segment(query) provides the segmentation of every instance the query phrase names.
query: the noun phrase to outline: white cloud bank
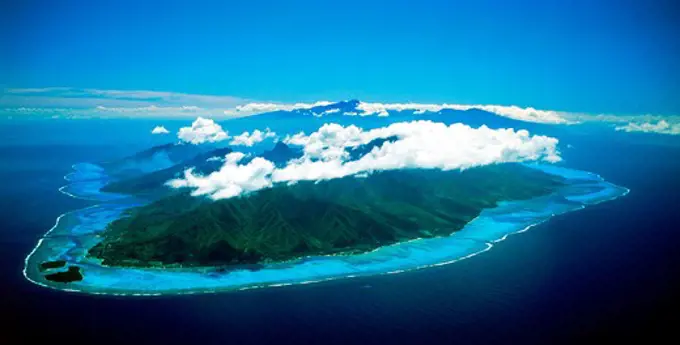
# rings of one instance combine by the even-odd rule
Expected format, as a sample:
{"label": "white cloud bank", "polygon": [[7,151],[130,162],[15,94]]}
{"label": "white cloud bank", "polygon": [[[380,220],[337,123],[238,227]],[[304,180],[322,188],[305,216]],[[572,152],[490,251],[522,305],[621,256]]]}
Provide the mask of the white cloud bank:
{"label": "white cloud bank", "polygon": [[235,107],[234,109],[225,110],[225,115],[240,115],[244,116],[275,111],[290,111],[298,109],[307,109],[319,106],[324,106],[332,104],[332,102],[326,101],[318,101],[313,103],[249,103]]}
{"label": "white cloud bank", "polygon": [[170,132],[163,126],[157,126],[152,129],[151,134],[167,134]]}
{"label": "white cloud bank", "polygon": [[538,110],[532,107],[524,108],[516,106],[488,105],[437,104],[405,103],[370,103],[360,102],[358,106],[356,115],[363,116],[375,115],[382,116],[389,116],[389,111],[414,111],[415,114],[421,114],[427,112],[437,112],[448,109],[451,110],[462,110],[479,109],[501,116],[523,121],[532,122],[557,124],[568,123],[561,113],[554,111]]}
{"label": "white cloud bank", "polygon": [[[304,153],[302,157],[291,161],[283,168],[276,168],[272,162],[258,156],[243,166],[238,164],[244,155],[237,153],[229,154],[222,169],[205,176],[195,175],[192,170],[187,170],[183,178],[169,181],[168,185],[177,188],[194,188],[193,195],[205,195],[215,199],[229,198],[272,186],[277,183],[292,183],[305,180],[316,181],[352,176],[360,176],[378,171],[412,168],[437,169],[444,170],[463,169],[497,163],[541,160],[551,162],[559,161],[558,140],[550,137],[531,135],[525,130],[500,129],[494,130],[484,126],[475,129],[463,124],[446,125],[429,121],[415,121],[398,123],[367,131],[352,125],[344,127],[336,124],[326,124],[317,131],[309,135],[300,133],[284,140],[290,145],[301,146]],[[348,150],[381,138],[396,138],[373,148],[370,152],[355,160],[350,160]]]}
{"label": "white cloud bank", "polygon": [[[540,110],[531,107],[523,108],[516,106],[488,105],[436,104],[410,103],[381,103],[359,102],[355,110],[350,112],[345,113],[345,115],[368,116],[376,115],[379,116],[389,116],[389,111],[413,111],[417,114],[421,114],[427,112],[438,112],[446,109],[455,110],[459,110],[480,109],[501,116],[523,121],[543,123],[561,124],[570,122],[565,117],[566,113],[554,111]],[[332,102],[324,101],[313,103],[297,103],[293,104],[281,103],[249,103],[241,106],[237,106],[234,110],[225,110],[225,115],[243,116],[275,111],[287,111],[308,109],[319,106],[327,106],[333,104]],[[340,109],[331,108],[322,112],[312,114],[319,117],[340,112]]]}
{"label": "white cloud bank", "polygon": [[655,123],[653,122],[647,122],[639,123],[631,122],[626,125],[622,126],[618,126],[615,128],[617,131],[634,132],[654,133],[663,134],[676,135],[680,135],[680,123],[675,123],[671,124],[665,120],[661,120]]}
{"label": "white cloud bank", "polygon": [[184,179],[177,179],[169,181],[168,185],[175,188],[190,187],[195,189],[191,194],[195,196],[208,195],[214,199],[222,199],[237,196],[249,192],[254,191],[272,186],[271,174],[274,169],[274,164],[269,161],[259,157],[256,157],[247,164],[243,165],[237,164],[246,156],[242,153],[238,152],[232,152],[225,156],[225,160],[224,164],[220,170],[205,177],[194,175],[191,169],[186,171]]}
{"label": "white cloud bank", "polygon": [[182,141],[196,145],[206,143],[213,143],[231,139],[230,145],[237,146],[252,146],[265,140],[271,138],[277,138],[276,133],[267,128],[265,131],[255,130],[251,133],[246,131],[239,135],[233,137],[218,124],[213,120],[199,117],[188,127],[182,127],[178,133],[178,138]]}

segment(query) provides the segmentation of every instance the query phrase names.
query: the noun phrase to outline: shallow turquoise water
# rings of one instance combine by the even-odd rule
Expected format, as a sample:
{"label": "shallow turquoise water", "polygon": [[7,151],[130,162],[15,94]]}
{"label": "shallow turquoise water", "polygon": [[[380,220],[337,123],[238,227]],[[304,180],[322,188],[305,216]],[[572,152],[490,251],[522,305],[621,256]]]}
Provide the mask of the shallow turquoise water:
{"label": "shallow turquoise water", "polygon": [[[316,284],[249,290],[243,292],[136,298],[68,293],[31,284],[22,274],[25,258],[61,213],[99,203],[72,198],[58,192],[74,162],[111,160],[164,142],[152,135],[153,142],[144,141],[156,120],[144,125],[131,119],[114,129],[111,121],[71,121],[54,130],[53,120],[12,127],[0,123],[0,147],[1,205],[0,248],[3,282],[0,303],[6,316],[4,334],[15,335],[19,343],[60,339],[69,331],[77,333],[76,343],[141,343],[188,344],[231,343],[246,344],[283,342],[345,344],[439,343],[445,338],[463,344],[568,344],[591,343],[597,335],[629,341],[639,335],[660,334],[673,340],[677,322],[675,305],[680,301],[680,259],[677,254],[680,180],[680,143],[677,136],[634,135],[605,128],[590,136],[580,135],[586,126],[551,127],[534,133],[558,137],[566,166],[599,174],[608,181],[632,189],[628,196],[553,218],[495,246],[491,250],[459,263],[393,275],[378,275]],[[13,145],[11,133],[31,146]],[[41,132],[39,125],[50,128]],[[75,140],[81,145],[67,145]]]}
{"label": "shallow turquoise water", "polygon": [[[108,178],[99,166],[84,163],[73,165],[74,172],[65,177],[70,183],[60,190],[70,196],[97,201],[101,204],[64,214],[26,259],[25,276],[32,282],[52,288],[98,294],[145,295],[200,293],[300,284],[378,274],[390,274],[452,263],[478,254],[490,249],[509,235],[523,231],[554,216],[626,195],[628,190],[605,181],[596,174],[549,165],[533,164],[527,166],[566,178],[567,185],[551,195],[520,201],[505,202],[492,209],[485,210],[461,230],[447,237],[415,240],[379,248],[373,251],[356,255],[309,257],[286,263],[267,264],[264,268],[256,270],[236,270],[221,272],[208,268],[176,269],[151,269],[108,267],[102,266],[95,260],[85,257],[86,251],[99,241],[97,234],[105,229],[106,225],[119,217],[126,209],[143,204],[143,201],[122,195],[98,192]],[[40,262],[63,259],[71,265],[80,267],[84,276],[83,280],[67,284],[49,282],[38,269]]]}

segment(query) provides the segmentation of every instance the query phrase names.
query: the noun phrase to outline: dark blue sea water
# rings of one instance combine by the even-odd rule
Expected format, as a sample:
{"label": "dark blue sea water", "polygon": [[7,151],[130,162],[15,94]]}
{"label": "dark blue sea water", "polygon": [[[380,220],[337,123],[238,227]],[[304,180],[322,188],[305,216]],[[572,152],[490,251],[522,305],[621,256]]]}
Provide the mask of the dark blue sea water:
{"label": "dark blue sea water", "polygon": [[18,344],[37,339],[50,339],[57,343],[151,343],[155,344],[258,343],[416,343],[569,343],[636,336],[647,337],[660,334],[673,335],[680,289],[680,196],[680,138],[620,133],[601,128],[565,129],[563,157],[570,167],[598,173],[611,182],[632,189],[628,196],[554,218],[524,233],[512,237],[482,255],[450,265],[394,275],[368,277],[301,286],[293,286],[208,295],[137,298],[81,295],[49,290],[29,283],[22,275],[23,259],[61,213],[90,205],[85,201],[70,198],[57,191],[73,163],[121,156],[168,139],[149,137],[150,122],[112,121],[26,121],[0,124],[0,213],[0,256],[2,328],[0,343]]}

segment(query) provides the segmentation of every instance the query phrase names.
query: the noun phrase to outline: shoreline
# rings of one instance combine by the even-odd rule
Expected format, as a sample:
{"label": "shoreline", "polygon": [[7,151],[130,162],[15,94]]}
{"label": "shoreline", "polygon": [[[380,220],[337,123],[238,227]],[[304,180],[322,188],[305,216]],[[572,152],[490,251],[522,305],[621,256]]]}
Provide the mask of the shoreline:
{"label": "shoreline", "polygon": [[[98,295],[127,296],[159,296],[225,292],[308,284],[366,276],[395,274],[446,265],[470,258],[490,250],[495,244],[503,241],[511,235],[523,233],[557,215],[564,214],[625,196],[631,190],[608,183],[597,174],[567,168],[536,165],[526,165],[551,174],[581,181],[584,186],[590,183],[601,185],[602,189],[611,193],[607,198],[597,199],[602,190],[592,193],[569,195],[563,197],[585,198],[586,202],[570,201],[581,205],[561,205],[548,214],[542,215],[540,210],[528,208],[529,214],[537,212],[536,218],[515,230],[502,228],[498,238],[484,239],[484,230],[492,230],[487,236],[494,237],[493,229],[486,229],[484,223],[496,216],[495,212],[500,212],[500,216],[508,216],[512,218],[514,214],[503,214],[501,209],[520,204],[531,206],[534,199],[523,201],[512,201],[494,208],[486,209],[457,232],[445,237],[424,239],[414,239],[378,248],[365,253],[338,256],[306,256],[309,264],[284,263],[291,268],[275,268],[282,263],[267,265],[268,274],[262,274],[261,282],[245,279],[258,274],[244,274],[236,270],[234,282],[228,277],[231,272],[214,279],[223,279],[223,284],[217,284],[205,279],[211,272],[204,272],[218,267],[209,266],[181,268],[137,268],[98,266],[90,259],[73,262],[69,258],[67,267],[80,267],[83,272],[83,280],[66,284],[43,281],[45,276],[37,275],[38,279],[32,279],[29,269],[38,267],[40,263],[33,263],[32,259],[41,248],[47,251],[54,248],[42,248],[52,232],[58,229],[65,217],[73,217],[92,209],[115,205],[115,199],[98,199],[79,196],[62,190],[78,182],[92,182],[92,178],[82,181],[67,180],[65,176],[77,176],[79,163],[72,166],[75,171],[64,176],[69,184],[59,188],[60,193],[71,197],[100,203],[64,213],[57,218],[53,227],[45,233],[25,259],[23,273],[27,280],[37,285],[61,291]],[[441,258],[427,257],[428,249],[435,251],[445,242],[450,242],[447,248],[462,251],[448,258],[440,252]],[[132,286],[139,283],[137,279],[156,279],[159,283],[174,283],[172,275],[181,283],[185,281],[186,285],[161,287],[150,285]],[[396,262],[401,258],[389,258],[394,253],[403,255],[405,251],[417,261],[409,261],[401,267]],[[85,283],[88,277],[87,269],[96,269],[101,277],[101,285],[97,285],[96,276],[94,281]],[[314,271],[300,266],[328,266],[328,271]],[[123,282],[128,281],[131,286],[121,287],[109,281],[116,278]],[[205,285],[190,283],[191,277],[201,280]],[[277,270],[294,273],[277,276],[280,272],[270,273]],[[473,236],[462,236],[463,231],[470,232]],[[295,279],[296,268],[300,268],[300,275]],[[576,184],[567,184],[563,189],[567,190]],[[350,267],[335,267],[340,262]],[[553,195],[536,198],[549,200]],[[96,237],[96,232],[82,234]],[[360,270],[372,265],[378,268]],[[380,272],[380,264],[388,265]],[[546,209],[555,206],[546,203]],[[430,247],[424,250],[418,246]],[[589,196],[596,200],[588,200]]]}

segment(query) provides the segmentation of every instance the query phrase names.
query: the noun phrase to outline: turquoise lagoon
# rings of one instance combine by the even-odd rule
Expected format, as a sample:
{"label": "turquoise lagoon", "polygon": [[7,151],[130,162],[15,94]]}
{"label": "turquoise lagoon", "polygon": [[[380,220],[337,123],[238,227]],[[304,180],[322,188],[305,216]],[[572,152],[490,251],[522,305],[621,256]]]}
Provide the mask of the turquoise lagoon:
{"label": "turquoise lagoon", "polygon": [[[43,236],[25,261],[24,276],[30,281],[39,285],[60,290],[96,294],[143,296],[154,295],[207,293],[310,283],[368,275],[391,274],[453,263],[487,251],[510,235],[522,232],[555,216],[620,197],[628,193],[628,189],[609,183],[596,174],[557,166],[541,164],[528,164],[527,166],[563,177],[568,183],[553,194],[528,200],[503,202],[494,208],[485,210],[461,230],[447,237],[414,240],[383,247],[363,254],[313,257],[306,257],[291,262],[268,264],[256,270],[239,269],[226,271],[213,268],[134,268],[102,266],[96,259],[86,257],[87,250],[100,241],[99,233],[129,208],[143,205],[146,201],[119,194],[102,193],[98,190],[108,181],[103,169],[97,165],[84,163],[73,165],[74,171],[64,178],[70,183],[59,190],[72,197],[96,201],[96,205],[61,215],[54,226]],[[66,283],[50,281],[45,278],[46,274],[67,270],[71,266],[79,267],[83,280]],[[46,272],[39,270],[41,262],[63,260],[67,262],[66,266]]]}

